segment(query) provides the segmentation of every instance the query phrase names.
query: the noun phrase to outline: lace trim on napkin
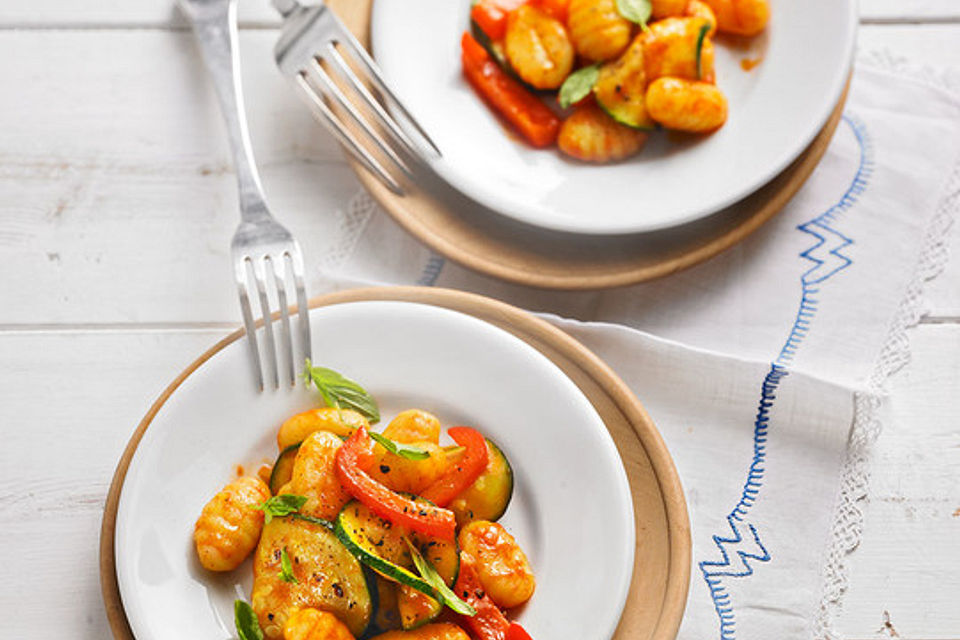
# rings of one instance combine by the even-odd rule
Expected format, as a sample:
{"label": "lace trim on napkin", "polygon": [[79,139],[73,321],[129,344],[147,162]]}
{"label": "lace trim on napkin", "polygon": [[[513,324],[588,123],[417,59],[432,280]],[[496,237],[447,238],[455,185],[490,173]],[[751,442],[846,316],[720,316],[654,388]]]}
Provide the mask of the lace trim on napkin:
{"label": "lace trim on napkin", "polygon": [[[911,360],[911,352],[907,330],[917,325],[925,311],[924,288],[926,283],[941,273],[947,263],[949,232],[960,206],[960,158],[958,158],[933,217],[928,224],[915,272],[893,321],[885,343],[865,390],[854,394],[854,417],[831,534],[831,542],[824,562],[822,599],[814,624],[814,639],[819,640],[838,640],[841,636],[834,626],[843,595],[848,586],[848,557],[860,544],[863,527],[862,501],[866,498],[868,487],[868,462],[872,446],[882,429],[880,407],[888,391],[888,379]],[[960,84],[960,73],[912,65],[904,58],[886,50],[861,53],[858,64],[871,66],[905,76],[953,95]]]}

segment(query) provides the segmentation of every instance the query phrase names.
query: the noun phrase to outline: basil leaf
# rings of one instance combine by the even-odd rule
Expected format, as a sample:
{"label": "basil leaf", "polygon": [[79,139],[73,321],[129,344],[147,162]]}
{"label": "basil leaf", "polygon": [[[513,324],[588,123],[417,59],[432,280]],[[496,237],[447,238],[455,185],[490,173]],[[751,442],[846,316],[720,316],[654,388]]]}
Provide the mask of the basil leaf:
{"label": "basil leaf", "polygon": [[284,517],[297,512],[307,501],[307,497],[291,494],[283,494],[272,497],[263,503],[255,507],[265,513],[265,523],[269,523],[273,517]]}
{"label": "basil leaf", "polygon": [[240,640],[263,640],[264,636],[259,624],[259,621],[250,604],[242,600],[236,600],[234,608],[235,616],[235,626]]}
{"label": "basil leaf", "polygon": [[335,529],[335,525],[331,522],[320,518],[298,513],[292,513],[290,517],[306,522],[324,527],[332,531]]}
{"label": "basil leaf", "polygon": [[417,548],[405,537],[404,539],[410,550],[415,565],[422,578],[434,589],[442,602],[453,611],[462,615],[474,617],[477,613],[475,608],[461,599],[449,588],[433,566],[425,559]]}
{"label": "basil leaf", "polygon": [[391,453],[413,461],[428,459],[430,456],[429,452],[419,447],[396,442],[387,438],[379,433],[369,432],[369,436],[376,442],[381,445]]}
{"label": "basil leaf", "polygon": [[294,575],[291,561],[287,552],[285,546],[281,551],[281,572],[280,576],[282,581],[289,583],[299,583],[299,580]]}
{"label": "basil leaf", "polygon": [[621,16],[630,21],[639,24],[645,31],[652,12],[652,0],[616,0],[616,7]]}
{"label": "basil leaf", "polygon": [[376,402],[369,393],[362,388],[358,383],[345,377],[336,371],[322,367],[314,367],[308,358],[305,368],[304,375],[308,382],[312,381],[328,406],[336,408],[346,408],[355,410],[366,418],[372,423],[378,422],[380,418],[379,410]]}
{"label": "basil leaf", "polygon": [[700,28],[696,45],[696,65],[697,79],[702,80],[702,53],[707,33],[710,31],[711,26],[708,22]]}
{"label": "basil leaf", "polygon": [[592,65],[583,68],[569,75],[564,82],[559,91],[559,103],[562,108],[566,108],[578,102],[589,95],[599,76],[599,65]]}

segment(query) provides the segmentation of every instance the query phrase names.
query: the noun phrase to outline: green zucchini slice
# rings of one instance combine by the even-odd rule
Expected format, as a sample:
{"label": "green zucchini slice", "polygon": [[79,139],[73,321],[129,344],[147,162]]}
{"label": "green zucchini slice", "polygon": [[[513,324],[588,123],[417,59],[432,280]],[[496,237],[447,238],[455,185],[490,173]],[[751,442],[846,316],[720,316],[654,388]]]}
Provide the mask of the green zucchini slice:
{"label": "green zucchini slice", "polygon": [[397,594],[397,604],[402,627],[410,630],[436,618],[442,609],[434,589],[418,575],[405,540],[405,536],[434,567],[448,585],[455,583],[459,573],[459,549],[455,540],[447,541],[408,531],[379,517],[359,501],[350,501],[338,515],[335,529],[338,539],[363,563],[387,579],[399,583],[400,588]]}
{"label": "green zucchini slice", "polygon": [[[251,600],[262,626],[277,626],[279,631],[287,617],[299,608],[310,607],[331,612],[345,624],[354,636],[359,637],[365,632],[372,618],[376,598],[375,583],[369,583],[363,567],[330,529],[295,518],[275,518],[265,525],[254,558],[254,582]],[[295,581],[288,582],[283,579],[282,562],[285,550]]]}
{"label": "green zucchini slice", "polygon": [[356,558],[384,577],[399,583],[408,585],[432,597],[437,594],[430,585],[416,574],[412,559],[404,541],[405,530],[376,515],[360,502],[355,500],[348,503],[341,511],[336,521],[335,530],[337,537]]}
{"label": "green zucchini slice", "polygon": [[472,485],[457,496],[447,507],[454,512],[459,527],[475,520],[483,520],[496,521],[504,514],[512,497],[514,481],[511,465],[502,451],[493,441],[487,439],[489,458],[488,466]]}
{"label": "green zucchini slice", "polygon": [[298,443],[287,447],[280,453],[272,469],[269,481],[269,488],[274,495],[278,495],[281,488],[291,480],[293,472],[294,462],[301,443]]}
{"label": "green zucchini slice", "polygon": [[647,113],[645,105],[645,96],[647,85],[644,63],[643,44],[642,38],[636,38],[619,59],[601,66],[593,91],[598,105],[616,121],[630,127],[643,130],[655,130],[656,124]]}

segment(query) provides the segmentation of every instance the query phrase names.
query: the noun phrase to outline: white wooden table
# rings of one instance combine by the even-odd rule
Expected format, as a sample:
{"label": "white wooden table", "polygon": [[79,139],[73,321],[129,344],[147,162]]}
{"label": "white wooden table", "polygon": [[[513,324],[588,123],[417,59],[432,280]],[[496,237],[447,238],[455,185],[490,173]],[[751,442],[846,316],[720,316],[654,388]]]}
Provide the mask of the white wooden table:
{"label": "white wooden table", "polygon": [[[131,432],[158,392],[198,353],[238,325],[238,311],[228,259],[229,240],[237,219],[233,180],[219,116],[189,35],[168,0],[19,1],[0,4],[0,294],[0,565],[7,576],[0,591],[0,637],[14,639],[109,638],[100,596],[97,553],[101,510],[114,465]],[[930,313],[912,334],[915,361],[894,379],[887,426],[877,445],[863,544],[852,560],[851,582],[840,626],[849,639],[896,637],[914,640],[960,639],[960,325],[960,258],[954,257],[944,275],[930,287]],[[336,211],[358,187],[336,148],[311,121],[273,68],[270,56],[278,22],[264,0],[243,0],[241,41],[252,133],[272,205],[307,247],[324,245]],[[888,48],[922,63],[960,68],[960,0],[863,0],[862,48]]]}

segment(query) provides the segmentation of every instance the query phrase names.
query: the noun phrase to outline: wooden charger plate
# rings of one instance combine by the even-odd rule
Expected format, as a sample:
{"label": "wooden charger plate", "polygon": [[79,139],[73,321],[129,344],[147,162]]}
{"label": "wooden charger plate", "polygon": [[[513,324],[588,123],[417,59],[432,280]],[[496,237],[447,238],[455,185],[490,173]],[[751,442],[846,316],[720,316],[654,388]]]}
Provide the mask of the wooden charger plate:
{"label": "wooden charger plate", "polygon": [[[351,160],[351,166],[371,195],[404,229],[437,252],[470,269],[511,282],[534,287],[568,290],[597,289],[624,286],[659,278],[701,263],[745,239],[781,210],[806,181],[823,156],[841,118],[850,82],[824,127],[799,158],[769,183],[742,201],[707,218],[674,229],[626,236],[584,236],[533,227],[501,216],[472,201],[429,172],[422,172],[412,181],[402,181],[408,194],[398,197],[359,164]],[[369,47],[369,32],[373,0],[327,0],[327,5],[332,8],[365,46]]]}
{"label": "wooden charger plate", "polygon": [[[311,308],[350,302],[374,300],[403,301],[434,305],[468,314],[497,326],[527,342],[556,364],[581,390],[600,414],[618,449],[625,466],[633,498],[637,537],[634,571],[628,599],[614,639],[619,640],[673,640],[678,631],[686,601],[690,574],[691,550],[690,527],[682,488],[674,464],[656,427],[629,388],[600,359],[566,333],[518,308],[481,296],[446,289],[407,287],[350,290],[322,296],[311,301]],[[128,466],[146,430],[169,398],[194,371],[228,345],[244,336],[242,328],[220,341],[181,372],[153,404],[133,434],[119,462],[108,495],[101,529],[100,550],[101,587],[107,615],[115,639],[127,640],[134,638],[126,619],[117,582],[114,543],[118,504]]]}

